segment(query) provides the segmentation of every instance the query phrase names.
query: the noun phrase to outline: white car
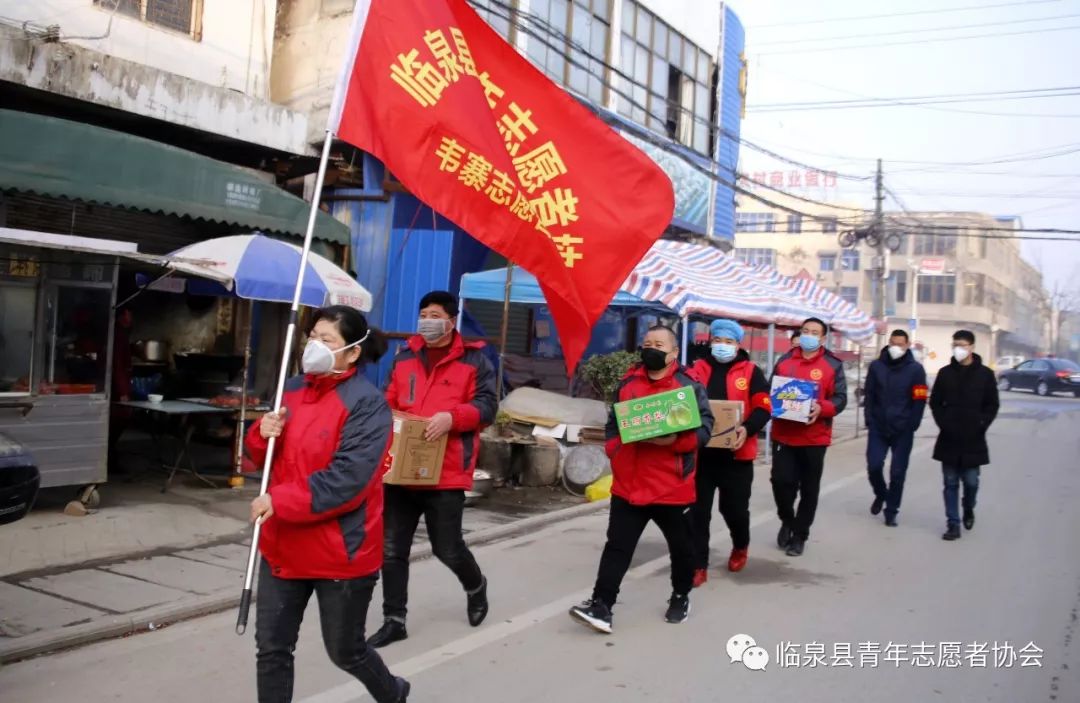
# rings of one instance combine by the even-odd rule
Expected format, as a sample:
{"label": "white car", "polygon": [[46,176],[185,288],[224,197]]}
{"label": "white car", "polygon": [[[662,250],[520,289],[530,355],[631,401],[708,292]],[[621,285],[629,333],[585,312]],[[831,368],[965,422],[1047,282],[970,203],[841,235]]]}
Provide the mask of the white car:
{"label": "white car", "polygon": [[1018,366],[1027,359],[1021,355],[1007,355],[1005,356],[999,357],[992,368],[996,371],[1002,371],[1012,369]]}

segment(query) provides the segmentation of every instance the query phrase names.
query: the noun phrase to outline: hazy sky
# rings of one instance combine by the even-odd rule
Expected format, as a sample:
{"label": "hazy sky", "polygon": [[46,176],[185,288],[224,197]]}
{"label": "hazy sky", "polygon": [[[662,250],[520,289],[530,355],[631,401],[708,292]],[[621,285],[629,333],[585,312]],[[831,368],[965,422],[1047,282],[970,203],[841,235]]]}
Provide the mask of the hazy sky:
{"label": "hazy sky", "polygon": [[[872,174],[876,157],[885,161],[886,182],[911,210],[967,210],[1021,216],[1026,227],[1080,228],[1080,0],[876,0],[872,3],[847,0],[730,0],[746,28],[749,65],[748,112],[741,131],[744,138],[809,164],[852,174]],[[1072,97],[961,102],[920,107],[901,106],[854,109],[759,111],[764,105],[781,103],[982,93],[1072,87]],[[1075,242],[1026,242],[1024,254],[1044,271],[1048,284],[1080,279],[1080,239]],[[872,207],[872,184],[840,181],[840,189],[801,191],[807,197],[842,200]],[[743,171],[790,169],[744,146],[741,152]],[[1004,35],[958,41],[955,36]],[[842,18],[894,15],[853,21]],[[887,209],[900,209],[890,198]],[[834,50],[856,44],[858,49]]]}

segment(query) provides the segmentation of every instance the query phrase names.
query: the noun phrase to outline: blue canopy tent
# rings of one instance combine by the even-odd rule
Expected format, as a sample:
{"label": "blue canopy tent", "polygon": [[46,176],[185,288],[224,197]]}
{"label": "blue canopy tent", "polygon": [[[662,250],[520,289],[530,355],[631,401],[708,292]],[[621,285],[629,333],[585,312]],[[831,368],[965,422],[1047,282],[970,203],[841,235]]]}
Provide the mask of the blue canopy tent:
{"label": "blue canopy tent", "polygon": [[[462,301],[471,299],[500,302],[504,300],[506,280],[506,268],[491,270],[462,275],[459,297]],[[511,286],[510,303],[537,305],[545,305],[546,301],[535,277],[527,271],[519,267],[514,267],[511,274]],[[620,290],[611,302],[612,306],[639,307],[667,311],[667,308],[645,300]]]}

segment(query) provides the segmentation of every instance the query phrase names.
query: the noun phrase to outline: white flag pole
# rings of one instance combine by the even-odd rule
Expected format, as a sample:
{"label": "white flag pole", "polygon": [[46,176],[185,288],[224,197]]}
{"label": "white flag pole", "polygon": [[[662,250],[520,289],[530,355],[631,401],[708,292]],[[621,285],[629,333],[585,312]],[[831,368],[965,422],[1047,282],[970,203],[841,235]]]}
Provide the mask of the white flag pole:
{"label": "white flag pole", "polygon": [[[318,213],[321,194],[334,134],[326,130],[323,147],[316,178],[315,187],[301,254],[300,262],[283,349],[274,404],[274,413],[280,413],[284,390],[287,378],[290,357],[295,337],[302,288]],[[261,519],[254,525],[236,626],[236,634],[243,635],[246,630],[252,594],[261,528]],[[267,493],[276,440],[270,437],[267,446],[259,495]]]}
{"label": "white flag pole", "polygon": [[[309,255],[331,148],[339,123],[360,42],[370,9],[373,0],[358,0],[354,9],[352,24],[344,65],[336,85],[328,117],[324,139],[305,236],[280,367],[273,412],[280,413],[292,346],[294,342],[303,281]],[[254,525],[236,626],[236,634],[243,635],[246,630],[252,596],[261,530],[261,520]],[[272,437],[268,442],[263,468],[260,495],[267,493],[276,440]]]}

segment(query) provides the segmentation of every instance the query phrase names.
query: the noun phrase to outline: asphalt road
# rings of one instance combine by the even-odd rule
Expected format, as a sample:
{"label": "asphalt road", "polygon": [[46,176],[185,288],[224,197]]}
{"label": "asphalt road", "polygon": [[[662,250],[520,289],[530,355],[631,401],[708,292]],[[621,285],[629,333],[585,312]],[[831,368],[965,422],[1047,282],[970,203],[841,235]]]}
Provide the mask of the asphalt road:
{"label": "asphalt road", "polygon": [[[736,576],[714,569],[707,585],[693,593],[691,619],[681,626],[667,625],[662,618],[668,591],[666,550],[655,527],[647,532],[615,613],[615,635],[605,638],[569,620],[565,610],[586,595],[594,577],[607,515],[583,517],[478,549],[477,555],[491,582],[493,610],[488,622],[474,631],[464,621],[464,598],[451,574],[434,560],[414,565],[409,640],[384,650],[392,669],[413,681],[412,701],[533,702],[777,700],[795,695],[801,703],[844,701],[902,702],[925,701],[1027,703],[1080,701],[1080,444],[1080,401],[1009,393],[991,435],[993,465],[984,469],[975,529],[953,544],[939,539],[944,526],[939,467],[929,459],[933,424],[928,418],[916,446],[898,529],[887,528],[867,513],[871,497],[864,475],[861,440],[830,449],[818,519],[804,557],[790,559],[777,550],[767,468],[759,465],[755,482],[753,541],[748,569]],[[225,613],[0,669],[0,699],[20,703],[73,700],[177,703],[255,700],[253,641],[233,635],[234,614]],[[298,650],[296,701],[322,703],[364,700],[361,688],[329,663],[321,647],[316,619],[310,611]],[[726,654],[728,640],[738,634],[751,635],[769,656],[764,671],[750,670]],[[723,565],[729,544],[725,533],[713,538],[716,564]],[[368,621],[373,628],[379,622],[377,602]]]}

